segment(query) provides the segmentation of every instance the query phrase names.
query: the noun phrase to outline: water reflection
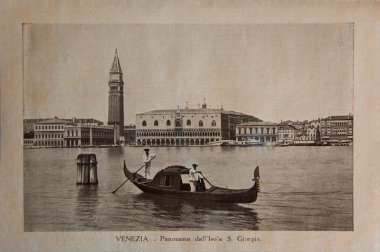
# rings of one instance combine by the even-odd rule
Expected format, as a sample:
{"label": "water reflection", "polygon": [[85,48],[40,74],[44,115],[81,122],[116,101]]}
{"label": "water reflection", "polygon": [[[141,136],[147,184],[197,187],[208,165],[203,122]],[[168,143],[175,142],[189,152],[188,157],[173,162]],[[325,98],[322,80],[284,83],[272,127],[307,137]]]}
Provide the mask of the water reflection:
{"label": "water reflection", "polygon": [[[151,210],[153,216],[162,220],[165,219],[172,221],[177,221],[183,223],[182,228],[189,228],[220,229],[219,227],[225,229],[228,225],[231,230],[236,228],[240,230],[244,229],[253,230],[259,230],[259,221],[257,212],[253,209],[242,205],[232,203],[210,202],[204,202],[182,199],[168,198],[142,193],[134,196],[134,200],[143,202],[148,205],[152,206]],[[194,218],[194,222],[190,220]],[[228,223],[224,222],[228,219]]]}
{"label": "water reflection", "polygon": [[96,224],[97,209],[99,205],[98,189],[98,185],[77,185],[77,194],[75,208],[76,217],[78,218],[80,223],[86,227],[91,228],[96,228]]}

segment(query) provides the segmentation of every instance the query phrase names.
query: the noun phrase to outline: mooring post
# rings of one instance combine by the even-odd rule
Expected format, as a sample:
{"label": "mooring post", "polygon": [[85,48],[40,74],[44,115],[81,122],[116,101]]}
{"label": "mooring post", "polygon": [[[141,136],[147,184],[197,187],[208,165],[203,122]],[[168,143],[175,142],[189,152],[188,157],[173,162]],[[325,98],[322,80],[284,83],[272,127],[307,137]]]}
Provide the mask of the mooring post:
{"label": "mooring post", "polygon": [[98,184],[97,171],[97,162],[96,155],[94,154],[79,154],[77,157],[77,178],[76,183],[79,184],[85,184],[83,185],[90,184]]}

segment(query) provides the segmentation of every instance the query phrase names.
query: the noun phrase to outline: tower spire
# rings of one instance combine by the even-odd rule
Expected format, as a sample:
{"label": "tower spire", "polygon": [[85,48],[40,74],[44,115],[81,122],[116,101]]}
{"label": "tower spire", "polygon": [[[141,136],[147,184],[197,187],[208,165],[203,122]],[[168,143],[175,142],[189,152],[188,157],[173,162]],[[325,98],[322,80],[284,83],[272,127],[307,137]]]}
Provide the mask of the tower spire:
{"label": "tower spire", "polygon": [[117,48],[115,48],[115,54],[113,62],[111,68],[110,72],[117,73],[121,73],[122,71],[120,64],[120,62],[118,57]]}

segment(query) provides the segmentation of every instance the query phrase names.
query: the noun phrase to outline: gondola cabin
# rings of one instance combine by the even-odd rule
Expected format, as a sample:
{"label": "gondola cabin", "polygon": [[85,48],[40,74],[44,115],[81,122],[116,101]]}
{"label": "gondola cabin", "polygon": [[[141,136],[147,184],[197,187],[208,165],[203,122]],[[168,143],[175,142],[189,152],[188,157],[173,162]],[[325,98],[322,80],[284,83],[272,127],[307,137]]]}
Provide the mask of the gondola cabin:
{"label": "gondola cabin", "polygon": [[154,187],[160,188],[168,190],[183,191],[191,191],[190,186],[188,178],[189,176],[189,169],[183,166],[171,166],[162,170],[156,174],[150,185]]}

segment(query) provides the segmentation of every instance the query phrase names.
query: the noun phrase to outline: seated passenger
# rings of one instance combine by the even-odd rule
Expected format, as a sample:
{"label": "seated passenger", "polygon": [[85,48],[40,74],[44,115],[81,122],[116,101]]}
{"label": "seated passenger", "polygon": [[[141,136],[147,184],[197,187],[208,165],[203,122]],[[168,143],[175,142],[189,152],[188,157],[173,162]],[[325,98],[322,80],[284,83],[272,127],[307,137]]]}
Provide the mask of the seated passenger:
{"label": "seated passenger", "polygon": [[198,173],[199,173],[196,169],[198,165],[197,163],[193,163],[192,166],[193,166],[189,171],[189,180],[191,188],[191,192],[195,192],[196,190],[196,185],[198,182]]}
{"label": "seated passenger", "polygon": [[202,192],[206,190],[205,183],[204,184],[204,179],[202,178],[200,178],[196,185],[196,191],[198,192]]}

